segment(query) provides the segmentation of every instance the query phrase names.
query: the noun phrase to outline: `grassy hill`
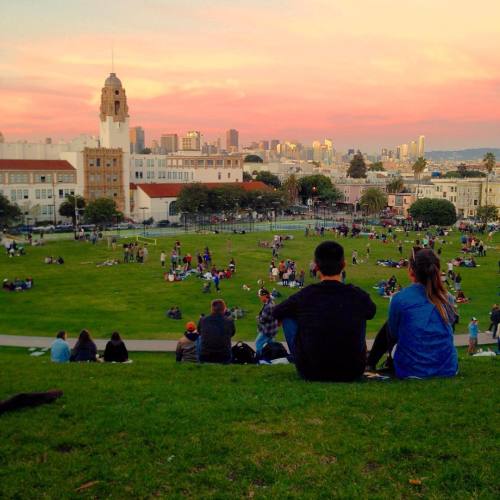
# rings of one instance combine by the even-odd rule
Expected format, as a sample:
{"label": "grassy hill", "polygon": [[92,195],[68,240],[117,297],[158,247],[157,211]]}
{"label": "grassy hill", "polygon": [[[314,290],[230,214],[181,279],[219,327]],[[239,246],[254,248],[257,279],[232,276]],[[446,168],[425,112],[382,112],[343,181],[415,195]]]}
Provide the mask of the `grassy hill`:
{"label": "grassy hill", "polygon": [[[108,337],[113,330],[119,330],[125,338],[178,338],[187,320],[197,320],[201,312],[208,312],[210,301],[218,295],[213,290],[211,294],[202,294],[202,279],[191,277],[183,282],[169,283],[164,281],[159,259],[160,250],[165,249],[169,255],[177,237],[159,238],[157,247],[149,246],[149,261],[145,264],[121,264],[110,267],[95,267],[99,263],[110,258],[122,259],[121,247],[113,251],[104,241],[95,246],[86,242],[64,241],[50,241],[43,247],[27,248],[28,256],[10,259],[5,255],[0,255],[0,278],[33,277],[36,286],[31,290],[21,293],[2,293],[2,318],[0,333],[53,336],[59,329],[66,329],[71,336],[76,336],[81,328],[88,328],[95,337]],[[254,339],[256,329],[255,318],[261,306],[256,296],[259,278],[272,287],[268,280],[268,270],[272,250],[258,247],[258,240],[271,240],[272,232],[240,235],[226,234],[195,235],[191,234],[181,235],[182,253],[189,252],[194,256],[207,245],[213,253],[213,262],[220,268],[227,266],[231,257],[235,258],[238,272],[232,279],[222,281],[220,297],[226,300],[229,307],[237,305],[247,311],[246,317],[237,322],[237,339]],[[348,280],[370,292],[378,308],[376,318],[368,324],[369,336],[373,336],[386,319],[389,300],[379,297],[373,287],[377,282],[394,274],[403,285],[408,284],[407,271],[376,266],[376,260],[382,258],[399,259],[396,242],[387,244],[362,238],[340,240],[346,251]],[[473,269],[460,269],[463,279],[462,286],[471,303],[460,307],[462,320],[456,331],[465,332],[470,315],[478,316],[482,330],[489,326],[488,315],[492,303],[498,300],[498,250],[490,249],[487,257],[477,259],[480,267]],[[294,240],[286,241],[280,257],[296,260],[299,268],[304,268],[307,273],[314,249],[320,241],[319,237],[305,238],[303,232],[294,232]],[[442,247],[443,263],[460,254],[459,233],[453,233]],[[183,321],[167,320],[164,312],[173,305],[181,306]],[[413,240],[419,236],[413,232],[408,239],[401,232],[397,237],[403,241],[405,257],[410,253]],[[42,261],[46,255],[64,256],[65,265],[46,265]],[[357,250],[363,262],[357,266],[350,265],[352,249]],[[366,243],[370,243],[371,255],[368,262],[365,257]],[[295,290],[278,287],[285,298]],[[242,291],[243,283],[251,287],[251,292]]]}
{"label": "grassy hill", "polygon": [[64,397],[50,405],[5,414],[0,417],[0,497],[5,498],[153,498],[285,498],[498,498],[499,439],[496,418],[498,411],[498,359],[469,357],[461,351],[459,377],[444,380],[371,382],[345,384],[309,383],[298,379],[293,366],[222,366],[176,365],[172,354],[133,354],[133,365],[83,364],[53,365],[46,356],[31,358],[25,349],[0,348],[0,400],[20,391],[64,389]]}

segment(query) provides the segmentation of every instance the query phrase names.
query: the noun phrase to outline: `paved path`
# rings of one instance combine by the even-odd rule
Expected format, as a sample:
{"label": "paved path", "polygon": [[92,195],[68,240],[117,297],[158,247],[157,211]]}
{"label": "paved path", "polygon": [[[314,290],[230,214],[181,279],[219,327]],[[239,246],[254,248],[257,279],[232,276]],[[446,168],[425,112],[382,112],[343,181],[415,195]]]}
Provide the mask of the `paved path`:
{"label": "paved path", "polygon": [[[140,340],[124,339],[128,350],[134,352],[140,351],[145,352],[174,352],[178,341],[172,340]],[[55,339],[51,337],[25,336],[20,336],[0,334],[0,346],[31,347],[48,348]],[[465,334],[455,335],[455,346],[468,346],[468,335]],[[478,338],[479,344],[491,344],[497,341],[492,339],[490,334],[484,333],[480,333]],[[99,350],[104,350],[106,343],[109,339],[94,339]],[[76,343],[76,338],[71,338],[67,340],[71,347]],[[367,339],[368,348],[370,349],[374,339]],[[248,342],[248,344],[255,348],[254,342]]]}

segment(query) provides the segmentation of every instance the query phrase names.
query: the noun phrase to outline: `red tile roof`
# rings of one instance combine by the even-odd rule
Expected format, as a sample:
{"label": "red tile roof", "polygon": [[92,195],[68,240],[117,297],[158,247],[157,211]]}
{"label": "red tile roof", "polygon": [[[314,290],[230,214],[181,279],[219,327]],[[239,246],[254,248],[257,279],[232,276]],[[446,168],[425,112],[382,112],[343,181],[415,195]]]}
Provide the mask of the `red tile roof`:
{"label": "red tile roof", "polygon": [[[192,183],[160,183],[138,184],[136,185],[132,183],[130,189],[139,188],[151,198],[163,198],[178,197],[182,189],[187,186],[194,184]],[[243,188],[246,191],[271,191],[270,187],[261,181],[250,181],[252,182],[216,183],[201,183],[202,185],[211,189],[226,186],[235,186]]]}
{"label": "red tile roof", "polygon": [[30,160],[0,159],[0,170],[12,170],[35,171],[75,171],[75,169],[67,160]]}

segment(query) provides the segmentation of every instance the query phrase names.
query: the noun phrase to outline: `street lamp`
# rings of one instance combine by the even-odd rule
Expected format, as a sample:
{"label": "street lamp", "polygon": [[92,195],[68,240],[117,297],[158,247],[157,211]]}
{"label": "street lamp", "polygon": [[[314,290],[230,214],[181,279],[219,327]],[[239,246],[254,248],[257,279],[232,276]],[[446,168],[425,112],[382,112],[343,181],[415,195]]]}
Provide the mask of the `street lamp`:
{"label": "street lamp", "polygon": [[138,209],[142,210],[143,226],[143,232],[144,238],[146,235],[146,226],[145,211],[149,208],[147,207],[141,207]]}

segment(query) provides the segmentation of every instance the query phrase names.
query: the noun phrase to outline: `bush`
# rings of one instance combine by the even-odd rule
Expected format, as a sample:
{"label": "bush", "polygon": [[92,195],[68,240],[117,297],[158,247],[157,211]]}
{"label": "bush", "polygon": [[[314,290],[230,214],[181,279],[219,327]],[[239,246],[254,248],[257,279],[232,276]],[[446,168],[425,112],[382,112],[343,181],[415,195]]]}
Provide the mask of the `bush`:
{"label": "bush", "polygon": [[410,215],[417,221],[424,222],[433,225],[439,225],[448,226],[454,224],[457,219],[456,211],[454,206],[450,201],[443,199],[435,199],[423,198],[413,203],[409,210]]}

